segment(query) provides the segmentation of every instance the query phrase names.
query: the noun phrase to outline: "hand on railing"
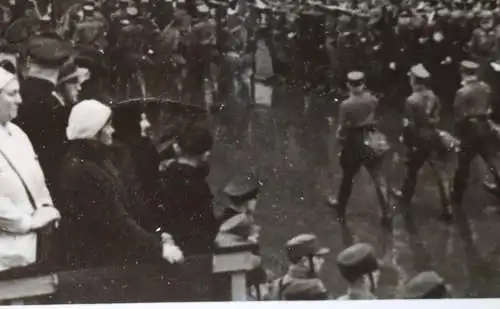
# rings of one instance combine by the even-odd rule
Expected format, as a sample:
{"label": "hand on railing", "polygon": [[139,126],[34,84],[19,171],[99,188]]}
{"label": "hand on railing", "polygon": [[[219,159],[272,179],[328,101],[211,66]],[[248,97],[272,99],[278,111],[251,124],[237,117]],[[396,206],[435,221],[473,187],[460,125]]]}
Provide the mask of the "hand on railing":
{"label": "hand on railing", "polygon": [[171,243],[163,243],[163,245],[162,258],[166,260],[170,263],[179,263],[183,261],[184,257],[182,251],[175,244]]}

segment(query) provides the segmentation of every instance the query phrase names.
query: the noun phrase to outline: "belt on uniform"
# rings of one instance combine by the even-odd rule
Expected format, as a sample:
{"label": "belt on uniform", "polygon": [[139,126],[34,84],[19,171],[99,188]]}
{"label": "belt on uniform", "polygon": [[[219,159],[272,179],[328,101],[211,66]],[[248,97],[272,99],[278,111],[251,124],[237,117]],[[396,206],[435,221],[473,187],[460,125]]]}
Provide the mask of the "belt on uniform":
{"label": "belt on uniform", "polygon": [[464,120],[470,122],[481,122],[489,120],[489,115],[467,115]]}

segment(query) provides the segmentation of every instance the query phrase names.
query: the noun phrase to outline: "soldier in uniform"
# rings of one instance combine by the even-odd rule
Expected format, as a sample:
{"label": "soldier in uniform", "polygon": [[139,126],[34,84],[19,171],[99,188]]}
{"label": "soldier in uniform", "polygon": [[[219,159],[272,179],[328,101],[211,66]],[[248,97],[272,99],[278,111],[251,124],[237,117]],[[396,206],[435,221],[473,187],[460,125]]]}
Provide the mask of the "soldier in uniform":
{"label": "soldier in uniform", "polygon": [[466,188],[470,172],[470,164],[476,155],[480,155],[486,163],[494,179],[497,186],[500,182],[500,162],[498,159],[498,150],[495,143],[497,137],[493,133],[491,126],[489,122],[491,88],[485,83],[479,80],[477,74],[479,67],[477,63],[470,61],[463,61],[461,64],[462,86],[457,92],[454,105],[455,115],[455,123],[457,135],[461,142],[458,164],[454,179],[453,202],[456,206],[461,205],[464,192]]}
{"label": "soldier in uniform", "polygon": [[401,192],[403,206],[408,215],[416,185],[418,172],[425,162],[429,162],[431,166],[435,171],[438,176],[438,184],[441,195],[443,210],[443,218],[450,220],[452,212],[450,199],[451,181],[451,172],[446,170],[446,164],[449,158],[449,154],[454,149],[448,149],[442,142],[436,126],[439,123],[441,107],[439,99],[429,88],[430,78],[430,74],[424,66],[420,64],[412,67],[409,73],[410,79],[410,83],[413,89],[413,93],[406,99],[405,106],[403,140],[408,149],[408,154],[406,162],[406,175]]}
{"label": "soldier in uniform", "polygon": [[337,138],[341,144],[340,162],[343,172],[341,185],[337,200],[332,197],[327,198],[329,205],[336,210],[338,222],[345,222],[346,209],[349,197],[352,191],[353,179],[358,172],[361,166],[365,166],[374,182],[381,209],[382,217],[382,223],[385,225],[390,225],[391,217],[387,191],[387,184],[381,170],[383,154],[388,150],[384,135],[379,132],[376,128],[375,112],[378,104],[378,99],[373,96],[365,87],[365,78],[363,73],[355,71],[348,74],[348,86],[350,93],[349,98],[343,101],[340,106],[339,115],[339,126],[337,130]]}
{"label": "soldier in uniform", "polygon": [[59,70],[63,63],[67,61],[73,52],[70,44],[64,41],[55,34],[50,33],[32,37],[27,43],[28,57],[27,75],[21,84],[20,90],[23,102],[19,109],[19,114],[16,120],[17,124],[27,133],[39,158],[39,160],[47,180],[47,185],[53,197],[55,197],[60,162],[65,153],[66,129],[70,109],[62,106],[53,94],[58,80]]}
{"label": "soldier in uniform", "polygon": [[322,281],[318,276],[324,263],[324,256],[330,252],[329,248],[320,247],[316,236],[312,234],[301,234],[289,240],[286,244],[286,250],[289,262],[289,267],[287,273],[282,277],[275,280],[271,285],[270,298],[273,300],[324,300],[328,299],[328,293]]}
{"label": "soldier in uniform", "polygon": [[478,72],[480,78],[485,77],[486,71],[489,67],[489,62],[493,55],[495,44],[495,31],[493,27],[493,15],[491,11],[483,11],[480,15],[480,27],[475,29],[472,33],[471,38],[467,45],[471,58],[480,65],[480,72]]}
{"label": "soldier in uniform", "polygon": [[347,248],[340,253],[337,258],[337,262],[341,275],[348,283],[348,290],[346,294],[338,298],[340,300],[372,300],[377,298],[373,294],[378,283],[379,269],[379,262],[376,257],[374,249],[371,245],[363,243],[359,243]]}
{"label": "soldier in uniform", "polygon": [[426,271],[418,274],[412,278],[405,284],[404,291],[404,299],[443,299],[449,297],[449,293],[443,278],[433,271]]}

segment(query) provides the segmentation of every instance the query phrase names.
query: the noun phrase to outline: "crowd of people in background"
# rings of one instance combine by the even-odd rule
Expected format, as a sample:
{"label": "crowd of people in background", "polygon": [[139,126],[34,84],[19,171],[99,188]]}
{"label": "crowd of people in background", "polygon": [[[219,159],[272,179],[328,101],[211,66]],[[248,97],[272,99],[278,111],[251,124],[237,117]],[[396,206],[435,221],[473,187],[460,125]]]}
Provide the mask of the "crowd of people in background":
{"label": "crowd of people in background", "polygon": [[[478,153],[487,160],[495,183],[500,181],[490,144],[497,108],[498,93],[485,82],[493,83],[499,70],[500,9],[495,2],[430,1],[414,2],[353,1],[348,3],[312,2],[233,1],[229,3],[213,1],[103,1],[97,0],[74,4],[56,19],[51,2],[17,1],[2,4],[2,65],[0,75],[0,271],[40,262],[82,268],[162,261],[177,263],[192,255],[212,254],[218,232],[232,233],[258,244],[260,230],[253,219],[260,186],[255,176],[237,176],[224,190],[232,205],[217,217],[213,209],[214,198],[207,179],[214,138],[207,123],[195,123],[181,133],[166,153],[159,153],[147,135],[148,120],[142,115],[125,120],[114,117],[112,97],[152,94],[155,83],[164,84],[161,91],[202,108],[254,104],[254,83],[300,85],[309,93],[334,94],[339,98],[347,95],[340,108],[338,137],[344,144],[341,160],[344,175],[338,200],[330,198],[330,205],[337,210],[339,222],[344,222],[353,178],[361,166],[367,166],[377,186],[384,224],[391,220],[387,189],[376,159],[385,152],[384,140],[376,128],[375,111],[378,101],[405,102],[405,142],[413,152],[408,161],[408,174],[400,194],[405,205],[411,202],[418,170],[432,153],[445,154],[456,150],[453,136],[436,128],[442,104],[455,107],[461,145],[459,166],[451,195],[451,178],[439,179],[443,194],[443,213],[448,222],[463,196],[471,160]],[[254,252],[255,268],[248,273],[249,295],[260,300],[310,300],[331,298],[318,276],[328,249],[320,247],[314,235],[304,233],[286,243],[289,271],[277,279],[262,267],[258,252]],[[339,253],[337,265],[349,288],[343,299],[374,299],[381,264],[369,244],[356,244]],[[442,278],[430,270],[408,281],[402,296],[409,298],[445,298],[449,292]],[[491,192],[498,192],[497,185],[490,185]],[[405,101],[410,86],[413,94]],[[368,94],[368,87],[377,95]]]}

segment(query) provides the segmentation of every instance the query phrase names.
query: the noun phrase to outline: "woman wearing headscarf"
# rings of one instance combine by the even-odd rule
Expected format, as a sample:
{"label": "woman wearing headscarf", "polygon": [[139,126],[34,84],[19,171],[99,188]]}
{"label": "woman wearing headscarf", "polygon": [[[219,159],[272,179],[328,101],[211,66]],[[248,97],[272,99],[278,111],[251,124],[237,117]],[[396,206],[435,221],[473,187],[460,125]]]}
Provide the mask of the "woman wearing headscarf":
{"label": "woman wearing headscarf", "polygon": [[66,133],[69,141],[69,151],[63,161],[61,173],[62,180],[59,190],[61,201],[61,212],[66,217],[60,228],[61,262],[65,267],[78,268],[133,264],[140,262],[155,261],[163,258],[171,262],[176,262],[182,260],[182,253],[173,243],[171,239],[165,241],[159,236],[146,232],[134,219],[130,213],[134,199],[127,188],[126,180],[120,174],[119,170],[113,163],[113,151],[111,147],[114,131],[111,120],[112,112],[109,107],[95,100],[85,100],[74,106],[70,114]]}
{"label": "woman wearing headscarf", "polygon": [[41,248],[38,242],[39,237],[37,233],[60,218],[60,214],[52,205],[52,200],[46,185],[45,178],[32,145],[26,134],[16,125],[11,122],[17,115],[18,107],[22,103],[19,91],[19,83],[15,75],[0,67],[0,272],[15,267],[20,267],[35,263],[40,258]]}
{"label": "woman wearing headscarf", "polygon": [[71,107],[77,103],[79,99],[79,95],[82,89],[82,84],[90,78],[90,73],[88,69],[84,68],[78,67],[72,62],[67,62],[59,71],[59,76],[54,95],[59,101],[63,106]]}

